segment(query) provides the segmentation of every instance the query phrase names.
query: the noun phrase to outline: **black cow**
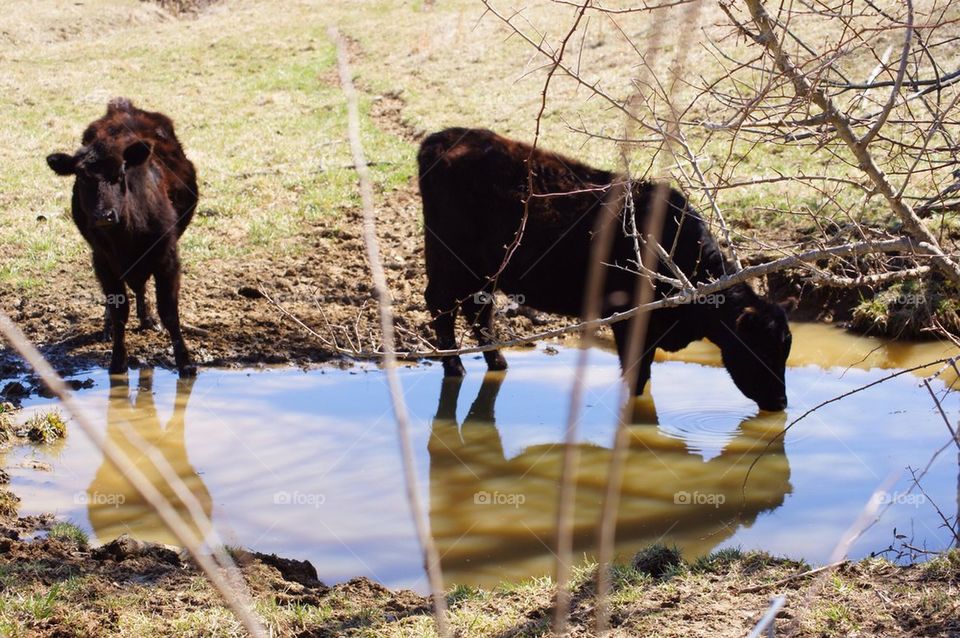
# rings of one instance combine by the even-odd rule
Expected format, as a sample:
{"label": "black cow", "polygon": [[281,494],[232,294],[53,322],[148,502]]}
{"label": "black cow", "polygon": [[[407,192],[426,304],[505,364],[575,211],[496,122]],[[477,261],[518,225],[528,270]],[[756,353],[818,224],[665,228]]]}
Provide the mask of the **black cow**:
{"label": "black cow", "polygon": [[47,157],[48,166],[59,175],[75,177],[72,199],[72,217],[79,230],[92,249],[94,270],[103,290],[113,336],[113,351],[109,370],[111,374],[123,373],[128,368],[124,329],[130,312],[126,286],[136,294],[138,315],[142,328],[155,324],[144,294],[146,282],[151,276],[155,278],[158,314],[172,341],[176,364],[182,377],[194,376],[196,372],[181,332],[178,304],[180,281],[180,265],[176,243],[190,222],[197,203],[197,184],[194,166],[186,157],[175,134],[172,120],[160,113],[142,111],[123,98],[110,101],[106,114],[88,126],[82,137],[82,147],[74,154],[55,153]]}
{"label": "black cow", "polygon": [[[622,179],[611,173],[480,129],[451,128],[426,137],[417,156],[425,229],[425,255],[428,284],[425,295],[440,350],[456,349],[454,329],[457,312],[462,309],[481,345],[496,341],[490,292],[501,290],[534,309],[577,317],[582,311],[591,247],[601,207],[611,185]],[[705,337],[720,347],[725,366],[737,387],[764,410],[778,411],[787,407],[784,374],[792,339],[786,316],[793,303],[774,304],[761,299],[747,284],[738,284],[720,293],[677,307],[652,311],[638,373],[637,394],[643,393],[656,347],[673,352]],[[669,194],[660,244],[674,253],[674,261],[694,285],[718,278],[725,272],[725,260],[707,226],[681,192],[645,180],[632,183],[636,228],[644,230],[656,189]],[[621,268],[606,268],[602,316],[635,307],[636,275]],[[633,239],[617,231],[609,259],[622,267],[636,259]],[[509,262],[494,280],[521,224],[528,187],[528,158],[532,166],[534,197],[530,198],[525,230]],[[622,364],[626,371],[628,320],[611,325]],[[465,374],[459,357],[450,355],[442,361],[447,377]],[[489,369],[504,369],[507,364],[500,351],[484,352]],[[668,283],[657,281],[656,298],[673,291]],[[658,270],[667,277],[676,277],[662,261]]]}

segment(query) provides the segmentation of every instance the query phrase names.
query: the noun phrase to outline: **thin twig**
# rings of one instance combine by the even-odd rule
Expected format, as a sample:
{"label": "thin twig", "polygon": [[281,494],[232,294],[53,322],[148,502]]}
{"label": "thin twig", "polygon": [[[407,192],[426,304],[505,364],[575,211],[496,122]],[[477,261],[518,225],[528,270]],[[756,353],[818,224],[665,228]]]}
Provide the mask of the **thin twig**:
{"label": "thin twig", "polygon": [[887,102],[874,124],[859,142],[861,148],[866,149],[870,142],[883,127],[898,97],[906,72],[907,65],[914,29],[914,12],[912,0],[905,0],[908,11],[908,16],[903,48],[896,78]]}
{"label": "thin twig", "polygon": [[419,540],[424,556],[424,560],[433,599],[434,611],[438,634],[444,638],[449,634],[440,558],[430,530],[430,524],[421,498],[410,434],[409,418],[397,369],[397,356],[395,349],[392,306],[385,273],[380,256],[379,243],[376,233],[373,190],[360,137],[360,119],[357,93],[354,87],[345,44],[335,26],[329,29],[329,37],[336,44],[340,82],[348,107],[348,136],[359,181],[363,215],[363,228],[364,240],[376,295],[378,299],[383,348],[383,362],[401,449],[407,495]]}
{"label": "thin twig", "polygon": [[849,562],[849,560],[845,559],[840,561],[832,563],[783,578],[773,582],[765,583],[744,588],[737,590],[737,594],[753,593],[767,589],[780,587],[800,579],[815,575],[827,570],[831,570]]}

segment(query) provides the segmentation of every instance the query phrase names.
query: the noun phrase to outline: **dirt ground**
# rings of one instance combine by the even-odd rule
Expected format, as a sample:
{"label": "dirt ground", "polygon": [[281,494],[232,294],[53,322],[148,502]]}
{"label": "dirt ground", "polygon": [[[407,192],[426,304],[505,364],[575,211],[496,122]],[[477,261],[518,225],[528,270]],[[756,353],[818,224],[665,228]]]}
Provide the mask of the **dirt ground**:
{"label": "dirt ground", "polygon": [[[654,578],[628,567],[618,568],[612,603],[613,636],[744,636],[759,618],[772,594],[785,593],[789,599],[777,625],[795,636],[960,636],[960,555],[956,550],[927,564],[902,568],[879,558],[845,565],[827,578],[798,577],[808,566],[755,553],[678,567],[665,577]],[[337,219],[317,218],[295,229],[302,251],[257,251],[238,259],[185,260],[181,305],[189,345],[200,366],[226,366],[351,364],[330,346],[298,326],[277,304],[328,339],[369,350],[377,347],[375,305],[362,238],[360,209],[346,205]],[[17,518],[15,497],[0,484],[0,636],[240,636],[243,632],[193,565],[173,550],[157,547],[132,551],[119,541],[91,550],[82,538],[51,534],[52,516]],[[256,601],[256,609],[277,636],[433,636],[430,600],[412,592],[392,591],[363,578],[330,587],[316,580],[316,570],[303,562],[233,550]],[[0,285],[0,305],[64,374],[109,363],[110,343],[103,339],[99,289],[85,258],[65,260],[43,275],[42,285],[25,290]],[[403,345],[413,349],[427,336],[420,203],[414,180],[378,191],[378,232]],[[457,586],[448,595],[452,624],[457,636],[548,636],[554,595],[549,580],[535,580],[486,591]],[[800,319],[845,321],[859,298],[856,290],[827,294],[806,288],[792,274],[768,282],[774,299],[801,294]],[[414,146],[424,132],[410,123],[402,95],[363,84],[359,86],[370,99],[374,126]],[[173,367],[169,340],[164,332],[129,332],[130,363]],[[589,565],[575,579],[570,635],[591,636],[596,604]],[[567,319],[522,311],[498,320],[502,336],[520,335],[564,325]],[[23,42],[80,38],[88,24],[78,20],[65,32],[26,28],[0,34],[15,50]],[[0,393],[9,379],[25,372],[18,358],[0,349]],[[806,229],[794,225],[761,231],[785,246],[803,240]],[[224,212],[205,204],[202,194],[197,220],[215,220]],[[350,50],[358,65],[380,57],[354,43]],[[147,25],[158,18],[146,3],[133,16]],[[105,10],[96,25],[103,30],[120,15]],[[52,226],[52,218],[32,213],[25,223]],[[173,0],[165,5],[189,5],[191,0]]]}
{"label": "dirt ground", "polygon": [[[195,269],[185,262],[181,298],[181,315],[190,348],[199,366],[236,367],[277,364],[308,366],[333,361],[344,366],[351,362],[290,318],[290,314],[314,331],[348,349],[357,345],[365,351],[379,346],[375,299],[362,234],[362,211],[350,208],[336,224],[318,223],[302,232],[298,241],[309,243],[309,248],[294,254],[274,253],[241,260],[211,260]],[[65,264],[50,275],[45,285],[22,296],[4,297],[11,316],[61,373],[68,373],[109,363],[110,341],[104,337],[102,309],[94,302],[100,292],[92,271],[77,271],[73,264]],[[417,183],[413,180],[395,190],[378,193],[377,228],[402,347],[423,350],[422,340],[432,337],[422,291],[426,288],[420,201]],[[166,333],[160,330],[140,331],[133,314],[127,331],[131,365],[173,366],[172,351]],[[402,119],[403,100],[389,94],[374,97],[371,117],[381,129],[415,144],[423,136]],[[500,316],[498,324],[502,337],[517,336],[569,324],[570,320],[525,309]],[[26,372],[17,358],[5,350],[0,353],[0,379]],[[197,216],[217,214],[204,208],[202,198]],[[362,50],[351,42],[351,56],[363,56]]]}
{"label": "dirt ground", "polygon": [[[376,345],[376,307],[361,231],[361,211],[350,211],[335,231],[319,223],[301,238],[312,246],[304,254],[267,256],[242,262],[219,260],[205,264],[201,272],[185,267],[181,296],[181,316],[196,363],[205,366],[251,366],[261,364],[289,364],[305,366],[340,359],[333,349],[305,331],[279,309],[277,303],[308,326],[327,337],[336,335],[342,346],[359,343],[368,351]],[[63,266],[48,285],[10,303],[12,317],[62,373],[94,366],[106,366],[109,360],[110,342],[103,337],[103,312],[94,301],[98,289],[93,274]],[[428,317],[422,295],[426,284],[423,266],[420,203],[415,183],[380,197],[378,232],[397,320],[407,346],[418,348],[416,336],[429,337]],[[135,318],[129,323],[128,342],[132,366],[139,363],[172,367],[172,351],[165,331],[138,331]],[[503,317],[499,323],[504,334],[530,333],[547,325],[562,325],[562,320],[544,315]],[[0,378],[23,372],[15,358],[8,354],[0,363]]]}
{"label": "dirt ground", "polygon": [[[185,262],[181,295],[181,317],[193,356],[200,366],[237,367],[278,364],[305,366],[330,362],[351,365],[330,346],[334,339],[341,347],[373,350],[379,345],[375,299],[362,234],[362,211],[351,207],[334,223],[322,221],[300,232],[297,240],[310,246],[295,253],[276,252],[237,260],[209,260],[198,269]],[[108,365],[111,343],[103,334],[103,311],[94,301],[100,292],[92,270],[78,272],[75,264],[64,264],[49,275],[44,285],[25,294],[4,293],[4,304],[13,319],[62,374],[96,366]],[[415,179],[396,189],[377,193],[377,228],[402,347],[423,350],[421,339],[430,338],[429,319],[423,298],[426,281],[423,265],[423,242],[419,192]],[[132,311],[127,337],[131,366],[144,365],[174,367],[168,335],[161,330],[140,331]],[[374,95],[370,115],[378,128],[415,145],[424,134],[403,120],[403,101],[394,94]],[[498,324],[503,336],[518,335],[564,325],[569,321],[525,309],[499,318]],[[26,372],[18,359],[6,349],[0,352],[0,380]],[[197,216],[216,216],[218,211],[206,209],[201,196]],[[324,343],[291,318],[290,314],[330,341]],[[350,39],[350,55],[357,61],[365,53]]]}

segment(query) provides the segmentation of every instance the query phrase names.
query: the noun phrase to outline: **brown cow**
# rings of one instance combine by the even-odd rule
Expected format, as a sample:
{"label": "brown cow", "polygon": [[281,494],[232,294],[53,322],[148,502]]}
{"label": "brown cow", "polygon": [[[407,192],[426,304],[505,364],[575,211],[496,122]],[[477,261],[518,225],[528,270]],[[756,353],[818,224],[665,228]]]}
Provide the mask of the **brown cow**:
{"label": "brown cow", "polygon": [[59,175],[75,177],[72,199],[72,217],[79,230],[92,249],[94,270],[102,288],[112,329],[113,349],[109,371],[112,375],[125,372],[128,366],[125,342],[125,327],[129,314],[127,286],[136,294],[140,327],[149,328],[155,324],[144,294],[146,282],[151,276],[155,278],[158,314],[172,341],[176,364],[182,377],[194,376],[196,372],[181,332],[178,303],[181,274],[177,243],[190,221],[197,205],[198,191],[194,166],[186,157],[174,131],[173,122],[165,115],[135,108],[128,99],[116,98],[109,103],[105,115],[88,126],[82,137],[82,147],[74,154],[55,153],[47,157],[48,166]]}
{"label": "brown cow", "polygon": [[[452,128],[430,135],[423,141],[418,157],[425,230],[425,255],[428,284],[425,295],[440,349],[456,349],[454,324],[458,311],[463,310],[481,345],[495,342],[491,293],[498,289],[515,297],[515,301],[543,311],[572,316],[581,314],[596,221],[609,187],[619,179],[615,174],[479,129]],[[637,395],[648,381],[656,347],[673,352],[706,337],[721,349],[724,365],[738,388],[764,410],[779,411],[787,406],[784,375],[792,340],[786,314],[793,302],[781,306],[762,299],[746,284],[740,283],[722,292],[678,307],[658,309],[650,314],[645,347],[639,362]],[[721,277],[729,269],[707,225],[681,192],[665,186],[666,211],[660,243],[675,254],[673,261],[695,285]],[[635,307],[636,275],[624,268],[607,268],[602,311],[604,316]],[[643,181],[632,183],[636,228],[645,229],[657,184]],[[609,260],[627,268],[636,255],[633,239],[618,231]],[[529,198],[528,215],[522,237],[505,268],[500,269],[523,219],[528,187],[528,159],[531,165],[534,191],[542,196]],[[624,371],[633,369],[633,362],[626,361],[628,322],[624,321],[611,325]],[[458,356],[448,356],[442,361],[446,376],[461,376],[465,371]],[[504,369],[507,363],[498,350],[484,352],[489,369]],[[658,280],[656,297],[669,295],[672,286]],[[659,270],[665,277],[676,277],[666,264],[660,263]]]}

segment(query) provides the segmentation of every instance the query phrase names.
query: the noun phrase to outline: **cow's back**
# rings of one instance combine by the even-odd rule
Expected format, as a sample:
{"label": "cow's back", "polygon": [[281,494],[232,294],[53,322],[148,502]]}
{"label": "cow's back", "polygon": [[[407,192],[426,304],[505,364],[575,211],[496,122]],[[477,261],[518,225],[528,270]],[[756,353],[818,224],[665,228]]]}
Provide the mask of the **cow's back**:
{"label": "cow's back", "polygon": [[[509,249],[512,257],[497,278],[498,288],[522,297],[528,305],[550,312],[578,315],[583,301],[573,290],[582,288],[590,249],[590,237],[613,174],[552,153],[532,149],[529,145],[504,138],[488,130],[451,128],[429,136],[424,140],[418,156],[421,194],[423,199],[428,278],[431,268],[444,267],[453,260],[461,262],[482,282],[500,271]],[[529,199],[525,225],[518,245],[514,240],[524,216],[524,204],[529,190],[527,160],[533,159],[533,197]]]}

